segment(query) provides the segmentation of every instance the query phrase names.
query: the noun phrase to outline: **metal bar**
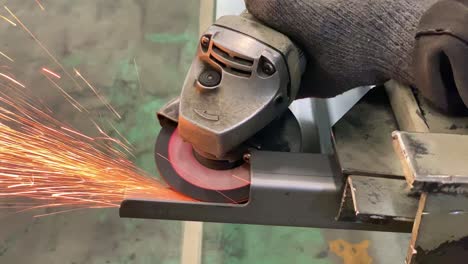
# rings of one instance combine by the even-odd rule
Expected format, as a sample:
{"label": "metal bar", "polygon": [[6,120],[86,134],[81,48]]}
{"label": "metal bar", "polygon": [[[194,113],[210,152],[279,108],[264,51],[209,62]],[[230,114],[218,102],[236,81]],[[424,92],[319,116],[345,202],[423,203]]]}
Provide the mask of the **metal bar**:
{"label": "metal bar", "polygon": [[420,203],[407,256],[407,263],[428,263],[429,259],[433,263],[439,263],[443,262],[454,263],[468,257],[468,252],[465,248],[468,243],[468,196],[468,165],[466,161],[468,157],[468,136],[464,135],[396,132],[393,135],[395,147],[401,159],[407,181],[413,188],[413,192],[422,192]]}
{"label": "metal bar", "polygon": [[[427,134],[420,134],[394,133],[394,140],[395,151],[399,154],[408,183],[413,187],[413,191],[422,192],[413,228],[410,245],[405,263],[465,263],[468,256],[467,246],[468,242],[468,199],[466,195],[467,185],[458,182],[464,183],[468,170],[466,163],[467,148],[462,146],[463,144],[459,138],[453,141],[440,135],[428,134],[429,130],[421,110],[409,88],[398,85],[395,87],[388,87],[387,91],[394,94],[392,103],[401,129],[417,132],[423,132]],[[427,140],[434,137],[439,137],[438,143]],[[454,124],[451,118],[445,117],[447,123]],[[399,89],[399,94],[393,90],[392,89]]]}
{"label": "metal bar", "polygon": [[423,133],[393,132],[393,138],[394,144],[403,166],[406,179],[409,185],[419,190],[426,188],[431,192],[439,186],[445,186],[457,184],[468,184],[468,135]]}
{"label": "metal bar", "polygon": [[413,132],[429,132],[429,128],[424,118],[423,113],[420,108],[414,95],[410,87],[401,84],[393,80],[391,80],[385,84],[386,90],[390,100],[394,114],[397,120],[400,130],[408,131]]}
{"label": "metal bar", "polygon": [[418,206],[418,197],[410,196],[405,180],[350,175],[347,179],[346,189],[344,194],[340,211],[339,219],[386,225],[399,225],[410,233]]}
{"label": "metal bar", "polygon": [[458,195],[438,193],[424,193],[421,197],[421,206],[417,221],[415,223],[411,243],[407,257],[407,263],[465,263],[468,256],[468,252],[467,248],[468,242],[468,197],[464,195]]}
{"label": "metal bar", "polygon": [[171,202],[142,199],[127,197],[120,207],[120,216],[122,217],[213,222],[289,226],[342,229],[405,232],[409,231],[398,226],[345,222],[336,221],[340,203],[342,186],[335,160],[331,156],[319,154],[289,153],[252,151],[251,164],[251,170],[252,174],[250,200],[245,204],[219,204],[196,202]]}
{"label": "metal bar", "polygon": [[399,162],[398,158],[394,152],[392,146],[391,133],[399,128],[398,127],[393,112],[384,89],[376,88],[372,90],[338,122],[333,128],[334,134],[334,144],[338,158],[344,174],[351,175],[386,176],[404,179],[404,175]]}

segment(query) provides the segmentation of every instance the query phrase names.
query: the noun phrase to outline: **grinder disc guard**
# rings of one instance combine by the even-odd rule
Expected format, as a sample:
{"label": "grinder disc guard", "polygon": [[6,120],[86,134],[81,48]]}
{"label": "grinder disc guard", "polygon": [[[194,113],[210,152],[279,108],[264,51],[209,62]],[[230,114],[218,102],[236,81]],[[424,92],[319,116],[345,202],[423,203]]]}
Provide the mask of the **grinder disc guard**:
{"label": "grinder disc guard", "polygon": [[[201,164],[196,158],[191,144],[187,143],[179,136],[176,123],[166,123],[161,130],[156,143],[155,154],[156,164],[161,176],[172,188],[181,193],[198,200],[207,202],[226,203],[239,203],[246,202],[249,196],[250,182],[250,165],[246,163],[236,168],[224,170],[217,170],[208,168]],[[294,152],[301,152],[302,140],[300,125],[297,120],[291,112],[287,111],[284,115],[273,122],[245,143],[248,146],[255,149],[269,151]]]}

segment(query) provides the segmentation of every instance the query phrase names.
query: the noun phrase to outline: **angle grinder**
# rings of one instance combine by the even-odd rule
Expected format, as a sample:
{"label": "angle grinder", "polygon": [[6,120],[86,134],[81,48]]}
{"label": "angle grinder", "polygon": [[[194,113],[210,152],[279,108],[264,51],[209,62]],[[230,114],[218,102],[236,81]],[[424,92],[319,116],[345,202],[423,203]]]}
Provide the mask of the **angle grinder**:
{"label": "angle grinder", "polygon": [[300,49],[286,36],[260,23],[246,12],[239,16],[226,16],[219,19],[201,36],[196,54],[184,83],[180,97],[170,102],[157,113],[162,129],[156,142],[155,155],[157,167],[161,175],[170,186],[177,191],[200,201],[215,202],[241,203],[248,200],[250,181],[249,150],[254,149],[287,152],[300,152],[302,142],[298,122],[288,108],[295,99],[299,89],[301,77],[306,65],[305,57]]}

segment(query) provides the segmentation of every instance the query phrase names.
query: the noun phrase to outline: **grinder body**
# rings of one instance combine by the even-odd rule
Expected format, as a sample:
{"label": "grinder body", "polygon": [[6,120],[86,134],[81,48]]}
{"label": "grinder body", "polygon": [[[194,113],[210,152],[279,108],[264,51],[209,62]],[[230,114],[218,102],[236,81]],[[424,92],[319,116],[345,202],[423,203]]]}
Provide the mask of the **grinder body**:
{"label": "grinder body", "polygon": [[249,199],[251,176],[249,160],[250,151],[255,150],[285,152],[300,152],[302,144],[301,129],[296,119],[288,108],[295,99],[300,86],[300,81],[306,62],[302,52],[288,37],[258,22],[247,13],[240,16],[230,16],[222,17],[201,36],[196,55],[188,73],[180,97],[169,103],[157,113],[162,127],[155,148],[155,160],[160,174],[174,190],[200,201],[215,202],[242,203]]}
{"label": "grinder body", "polygon": [[306,61],[302,52],[288,37],[258,22],[249,13],[245,13],[240,16],[230,16],[222,17],[203,34],[194,59],[185,81],[180,98],[180,106],[178,120],[178,132],[181,138],[192,145],[197,155],[210,160],[235,161],[242,157],[248,147],[244,143],[262,129],[286,111],[291,102],[295,99],[299,89],[301,76],[305,68]]}

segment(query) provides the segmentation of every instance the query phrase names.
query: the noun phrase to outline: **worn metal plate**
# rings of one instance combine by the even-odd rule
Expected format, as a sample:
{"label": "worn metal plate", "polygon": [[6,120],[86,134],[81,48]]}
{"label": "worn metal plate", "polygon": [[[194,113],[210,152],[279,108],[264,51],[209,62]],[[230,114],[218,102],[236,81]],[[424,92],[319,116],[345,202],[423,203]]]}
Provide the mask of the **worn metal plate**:
{"label": "worn metal plate", "polygon": [[419,199],[409,196],[409,191],[404,180],[379,178],[360,176],[353,176],[348,178],[349,185],[351,189],[355,206],[356,214],[360,217],[367,217],[377,219],[382,219],[386,218],[398,221],[402,221],[413,222],[416,212]]}
{"label": "worn metal plate", "polygon": [[343,198],[339,218],[346,220],[385,224],[398,224],[406,227],[410,232],[418,206],[419,197],[409,196],[409,192],[405,180],[350,175],[347,180],[346,189]]}
{"label": "worn metal plate", "polygon": [[372,90],[333,127],[335,149],[344,173],[348,175],[354,174],[361,175],[386,175],[390,176],[403,177],[403,171],[396,155],[393,150],[391,140],[391,133],[398,129],[394,116],[385,91],[382,87],[377,87]]}
{"label": "worn metal plate", "polygon": [[394,132],[393,135],[395,148],[401,158],[401,163],[404,168],[407,181],[413,187],[418,188],[422,183],[455,184],[468,183],[468,135],[439,134],[429,133],[420,133]]}
{"label": "worn metal plate", "polygon": [[418,232],[413,232],[411,243],[407,258],[407,263],[466,263],[468,256],[468,196],[437,193],[432,193],[428,195],[424,194],[421,197],[421,207],[418,213],[414,228]]}

